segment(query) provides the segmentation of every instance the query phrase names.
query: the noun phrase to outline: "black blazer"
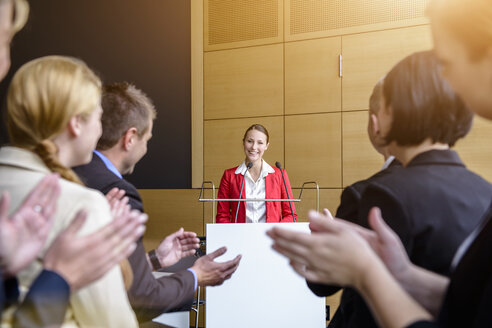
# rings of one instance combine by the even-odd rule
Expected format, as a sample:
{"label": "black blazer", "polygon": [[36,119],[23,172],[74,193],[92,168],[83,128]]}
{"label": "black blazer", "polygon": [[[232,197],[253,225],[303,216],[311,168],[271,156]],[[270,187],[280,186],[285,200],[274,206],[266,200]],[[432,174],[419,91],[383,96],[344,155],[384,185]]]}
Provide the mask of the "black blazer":
{"label": "black blazer", "polygon": [[[418,155],[404,168],[395,169],[392,173],[374,179],[366,188],[361,198],[357,223],[368,228],[367,216],[370,209],[375,206],[380,207],[384,219],[399,236],[403,243],[411,261],[417,265],[441,274],[449,275],[449,267],[456,250],[469,233],[477,226],[487,209],[492,197],[492,186],[486,181],[466,168],[453,150],[432,150]],[[351,290],[353,306],[350,313],[344,313],[344,327],[376,327],[376,323],[361,296]]]}
{"label": "black blazer", "polygon": [[[342,219],[352,222],[358,222],[358,217],[359,203],[363,193],[369,184],[380,177],[390,174],[397,168],[401,167],[401,163],[395,158],[386,169],[382,170],[365,180],[358,181],[344,189],[341,195],[340,203],[335,216]],[[353,298],[354,294],[352,290],[347,287],[342,294],[339,307],[333,318],[330,320],[330,326],[339,327],[345,327],[345,319],[349,314],[353,312]],[[339,286],[330,285],[308,282],[308,287],[318,296],[331,296],[337,292],[342,288]]]}
{"label": "black blazer", "polygon": [[[146,258],[146,253],[141,239],[137,243],[137,247],[133,254],[128,258],[134,275],[133,283],[128,293],[129,300],[137,316],[139,322],[146,322],[162,313],[185,308],[189,309],[192,303],[194,295],[194,278],[192,273],[186,270],[167,276],[158,279],[154,278]],[[74,170],[88,187],[99,190],[105,194],[115,187],[125,190],[126,194],[129,198],[129,203],[132,208],[143,212],[143,206],[141,198],[137,190],[132,184],[125,180],[118,177],[108,169],[98,155],[94,154],[92,160],[89,164],[77,167]]]}
{"label": "black blazer", "polygon": [[473,328],[492,327],[492,216],[492,203],[483,220],[481,225],[477,230],[479,233],[464,254],[451,276],[450,281],[438,319],[436,323],[424,322],[420,322],[410,325],[409,328],[456,327],[468,327]]}
{"label": "black blazer", "polygon": [[22,302],[18,305],[19,291],[16,277],[3,280],[1,270],[0,274],[0,312],[12,304],[18,306],[13,314],[12,323],[12,327],[21,327],[25,328],[34,327],[53,327],[62,325],[69,302],[70,292],[70,287],[62,277],[56,273],[48,270],[43,270],[37,277],[31,285],[27,294]]}

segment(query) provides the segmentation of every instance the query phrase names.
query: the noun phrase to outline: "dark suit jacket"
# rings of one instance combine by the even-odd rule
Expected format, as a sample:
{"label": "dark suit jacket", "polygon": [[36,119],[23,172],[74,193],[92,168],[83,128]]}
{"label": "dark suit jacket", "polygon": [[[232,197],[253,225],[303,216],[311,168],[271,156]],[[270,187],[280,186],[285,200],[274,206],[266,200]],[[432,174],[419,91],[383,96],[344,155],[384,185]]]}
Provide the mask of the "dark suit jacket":
{"label": "dark suit jacket", "polygon": [[[27,294],[22,303],[18,304],[13,316],[12,323],[12,327],[21,327],[25,328],[34,327],[38,327],[59,326],[63,323],[70,296],[70,288],[64,279],[56,273],[48,270],[43,270],[32,284]],[[9,306],[17,303],[19,296],[18,284],[16,278],[11,278],[4,281],[0,271],[0,279],[2,283],[0,285],[0,311]]]}
{"label": "dark suit jacket", "polygon": [[[449,275],[449,267],[456,250],[466,237],[479,223],[487,209],[492,198],[492,186],[486,181],[466,168],[453,150],[432,150],[418,155],[404,168],[397,169],[392,173],[374,179],[365,189],[360,202],[358,221],[362,226],[368,227],[367,218],[369,210],[374,206],[380,207],[383,217],[390,227],[398,234],[404,245],[411,261],[417,265],[440,274]],[[352,313],[347,313],[344,321],[345,327],[376,327],[376,323],[361,296],[354,292]]]}
{"label": "dark suit jacket", "polygon": [[481,225],[478,229],[479,233],[465,253],[450,278],[450,282],[437,323],[421,322],[410,325],[409,328],[456,327],[468,327],[473,328],[492,327],[492,216],[492,203]]}
{"label": "dark suit jacket", "polygon": [[[128,292],[129,300],[140,322],[148,321],[162,313],[190,307],[194,296],[194,278],[192,273],[186,270],[167,276],[156,279],[153,276],[146,258],[146,253],[142,241],[138,240],[136,251],[128,258],[134,274],[133,284]],[[143,206],[141,198],[136,188],[130,183],[123,179],[121,179],[109,170],[98,156],[94,153],[92,161],[89,164],[75,168],[74,170],[88,187],[99,190],[105,194],[115,187],[125,190],[126,194],[129,198],[129,203],[132,208],[143,212]]]}
{"label": "dark suit jacket", "polygon": [[[342,193],[340,203],[336,213],[336,217],[352,222],[357,222],[358,218],[359,202],[367,186],[373,181],[378,178],[392,173],[396,168],[400,168],[401,164],[398,160],[394,159],[386,169],[382,170],[365,180],[359,181],[345,188]],[[353,301],[354,291],[347,287],[342,294],[338,309],[331,321],[330,324],[336,327],[341,327],[345,326],[345,318],[353,312]],[[330,296],[339,291],[342,287],[308,282],[308,286],[317,296]]]}

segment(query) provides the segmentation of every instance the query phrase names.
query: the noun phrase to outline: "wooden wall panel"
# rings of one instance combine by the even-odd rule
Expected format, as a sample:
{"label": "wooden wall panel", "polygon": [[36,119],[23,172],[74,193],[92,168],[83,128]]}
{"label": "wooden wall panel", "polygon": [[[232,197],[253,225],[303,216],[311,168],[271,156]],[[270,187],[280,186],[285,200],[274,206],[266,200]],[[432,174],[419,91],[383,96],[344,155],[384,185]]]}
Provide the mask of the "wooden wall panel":
{"label": "wooden wall panel", "polygon": [[331,188],[341,188],[341,113],[330,113],[328,114],[294,115],[285,117],[285,167],[288,172],[291,184],[293,188],[301,186],[303,182],[310,181],[316,181],[320,187]]}
{"label": "wooden wall panel", "polygon": [[368,111],[360,111],[356,112],[346,112],[342,113],[342,132],[343,147],[342,151],[343,163],[343,186],[345,187],[357,181],[368,178],[379,170],[382,166],[384,162],[384,158],[375,150],[370,141],[367,133],[368,115]]}
{"label": "wooden wall panel", "polygon": [[145,247],[156,247],[164,237],[176,231],[182,227],[186,230],[195,232],[199,235],[203,235],[203,206],[198,201],[200,189],[139,189],[142,198],[145,210],[149,217],[144,238]]}
{"label": "wooden wall panel", "polygon": [[341,53],[341,38],[337,37],[314,40],[294,42],[285,44],[285,114],[297,114],[341,111],[341,78],[339,78],[339,56]]}
{"label": "wooden wall panel", "polygon": [[[301,198],[301,202],[295,203],[297,213],[299,222],[309,222],[307,214],[311,210],[316,210],[316,189],[306,189],[305,187]],[[319,210],[320,212],[325,208],[329,209],[334,216],[340,201],[340,196],[343,189],[320,189],[319,200]],[[301,188],[297,189],[292,189],[294,198],[298,198]]]}
{"label": "wooden wall panel", "polygon": [[251,0],[247,1],[227,0],[204,0],[204,37],[205,51],[262,45],[267,44],[278,43],[283,41],[283,0]]}
{"label": "wooden wall panel", "polygon": [[488,140],[492,140],[492,122],[486,120],[475,115],[474,124],[470,133],[456,144],[456,150],[467,167],[490,182],[492,182],[492,149]]}
{"label": "wooden wall panel", "polygon": [[264,125],[269,132],[270,138],[270,144],[264,155],[264,159],[271,165],[275,165],[276,160],[283,163],[284,155],[284,144],[283,121],[283,117],[263,117],[259,118],[255,118],[224,120],[213,120],[205,122],[204,133],[205,138],[204,155],[204,179],[213,181],[218,189],[221,177],[226,169],[240,165],[245,157],[242,140],[246,129],[251,125],[257,123]]}
{"label": "wooden wall panel", "polygon": [[359,110],[368,109],[368,100],[374,84],[394,66],[394,64],[413,52],[430,49],[432,45],[430,30],[428,25],[352,35],[342,36],[343,67],[342,98],[343,110]]}
{"label": "wooden wall panel", "polygon": [[283,114],[283,44],[210,52],[204,53],[204,119],[210,119],[279,115]]}
{"label": "wooden wall panel", "polygon": [[429,23],[425,15],[425,8],[430,0],[380,0],[376,1],[358,0],[309,0],[285,0],[285,41],[327,37],[336,35],[349,34],[396,28]]}

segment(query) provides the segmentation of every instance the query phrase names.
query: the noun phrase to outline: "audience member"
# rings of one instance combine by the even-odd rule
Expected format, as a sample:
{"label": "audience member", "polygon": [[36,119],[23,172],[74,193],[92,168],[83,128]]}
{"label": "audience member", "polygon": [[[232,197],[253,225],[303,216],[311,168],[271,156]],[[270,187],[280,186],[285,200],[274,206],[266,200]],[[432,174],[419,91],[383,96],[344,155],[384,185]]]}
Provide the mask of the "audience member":
{"label": "audience member", "polygon": [[[124,179],[123,175],[132,173],[135,166],[147,151],[147,144],[152,135],[152,128],[156,113],[152,102],[142,91],[127,83],[114,83],[103,88],[102,102],[103,112],[101,121],[103,130],[90,164],[77,167],[75,171],[88,186],[106,193],[115,186],[125,191],[132,209],[144,210],[142,200],[136,188],[129,182]],[[159,279],[154,278],[150,268],[158,269],[163,266],[173,264],[177,260],[195,252],[188,250],[188,245],[198,249],[198,241],[196,234],[180,231],[166,238],[156,251],[150,252],[151,265],[149,265],[142,241],[138,242],[136,250],[129,258],[135,277],[134,283],[128,292],[129,298],[140,322],[145,322],[162,313],[179,308],[189,308],[197,285],[204,286],[220,285],[233,274],[239,265],[240,255],[230,261],[219,263],[212,260],[226,252],[224,247],[206,256],[199,258],[191,268]],[[178,247],[166,247],[173,244]]]}
{"label": "audience member", "polygon": [[[312,235],[302,235],[276,229],[270,232],[275,241],[275,247],[291,259],[291,264],[298,273],[312,281],[352,286],[360,292],[383,327],[490,327],[492,323],[490,310],[492,303],[492,207],[487,211],[481,223],[465,240],[456,253],[452,263],[450,278],[430,272],[410,262],[398,237],[384,222],[378,209],[373,207],[369,214],[369,224],[375,230],[371,231],[337,219],[329,220],[325,216],[310,212]],[[492,98],[490,94],[492,87],[492,29],[492,8],[487,0],[462,1],[458,0],[433,0],[429,8],[436,55],[441,63],[443,75],[471,109],[487,119],[492,119]],[[433,323],[426,321],[433,317],[422,305],[431,308],[441,308]],[[466,196],[467,190],[463,189],[462,196]]]}
{"label": "audience member", "polygon": [[[9,192],[12,197],[12,208],[16,208],[38,181],[51,172],[57,172],[63,178],[59,180],[61,191],[53,224],[40,256],[47,269],[56,262],[46,262],[50,253],[55,258],[70,258],[69,254],[62,251],[69,241],[77,251],[94,252],[89,258],[100,261],[98,248],[102,241],[110,236],[116,226],[127,232],[127,219],[103,227],[112,221],[112,214],[128,215],[141,222],[146,217],[122,207],[111,212],[108,202],[103,196],[80,185],[80,181],[69,167],[88,162],[101,132],[100,117],[102,110],[100,106],[101,88],[99,80],[83,62],[72,58],[52,56],[34,60],[22,66],[12,80],[7,99],[9,136],[13,146],[0,148],[0,188]],[[110,267],[101,267],[110,271],[84,289],[76,283],[82,270],[74,266],[63,279],[74,289],[70,297],[70,312],[66,315],[67,320],[83,325],[112,327],[137,326],[135,316],[129,304],[124,287],[120,268],[111,266],[116,262],[112,262]],[[87,219],[73,225],[65,231],[68,235],[79,229],[83,236],[103,228],[94,240],[89,237],[76,240],[65,238],[55,239],[75,219],[80,221],[80,210],[86,210]],[[17,275],[21,285],[27,289],[41,270],[41,263],[35,261]],[[118,252],[128,253],[129,244],[117,244],[110,248],[114,254],[107,255],[109,260]],[[136,229],[134,240],[143,233],[143,227]],[[89,266],[93,264],[85,261],[77,265]],[[54,242],[58,247],[49,249]],[[96,268],[102,276],[101,268]]]}

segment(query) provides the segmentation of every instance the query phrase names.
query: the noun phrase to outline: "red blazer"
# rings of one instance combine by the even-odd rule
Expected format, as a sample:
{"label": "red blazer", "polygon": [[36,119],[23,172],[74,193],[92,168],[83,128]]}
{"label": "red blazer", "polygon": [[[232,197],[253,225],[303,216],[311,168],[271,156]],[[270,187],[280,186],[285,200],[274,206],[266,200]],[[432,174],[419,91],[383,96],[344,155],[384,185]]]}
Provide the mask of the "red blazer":
{"label": "red blazer", "polygon": [[[287,196],[283,182],[281,173],[278,168],[274,167],[275,173],[269,173],[265,178],[266,199],[282,199],[293,198],[290,183],[286,171],[283,170],[289,194]],[[222,177],[218,194],[218,199],[238,199],[239,197],[243,176],[242,174],[235,174],[237,167],[226,170]],[[293,222],[291,210],[288,202],[266,202],[266,223],[275,222]],[[219,200],[217,210],[216,223],[234,223],[238,202],[220,202]],[[238,223],[246,223],[246,209],[245,202],[240,202],[240,206],[237,219]],[[294,202],[291,202],[295,217],[298,218],[295,210]],[[246,198],[244,185],[241,199]],[[281,221],[281,212],[283,217]]]}

